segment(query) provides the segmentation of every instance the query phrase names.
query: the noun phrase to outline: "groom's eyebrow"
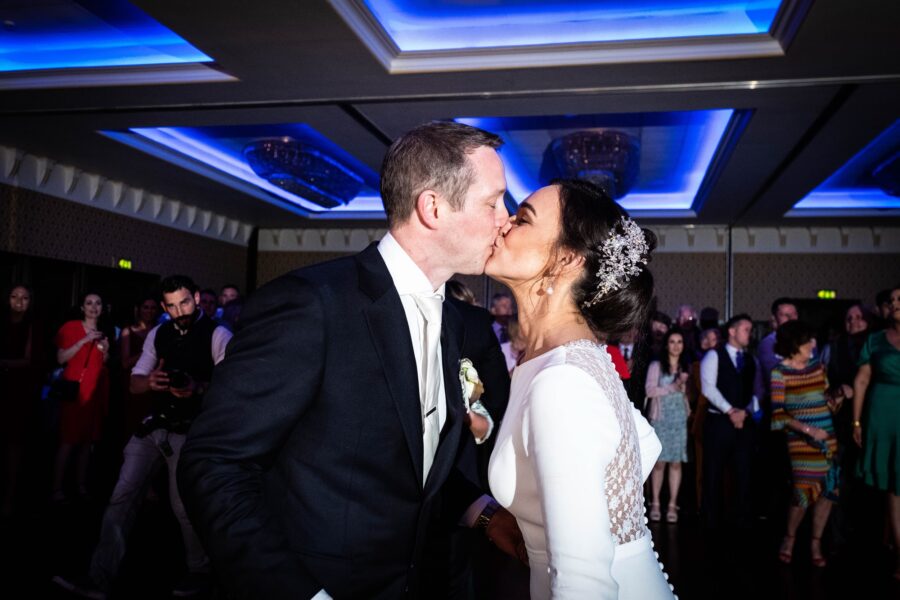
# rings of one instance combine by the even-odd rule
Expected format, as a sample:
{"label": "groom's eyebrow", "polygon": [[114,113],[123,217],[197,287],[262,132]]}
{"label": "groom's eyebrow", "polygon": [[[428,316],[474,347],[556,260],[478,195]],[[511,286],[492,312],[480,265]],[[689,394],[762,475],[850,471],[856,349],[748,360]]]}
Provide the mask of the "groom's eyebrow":
{"label": "groom's eyebrow", "polygon": [[536,211],[533,206],[529,203],[528,202],[524,202],[519,206],[519,210],[527,210],[531,212],[535,217],[536,215]]}

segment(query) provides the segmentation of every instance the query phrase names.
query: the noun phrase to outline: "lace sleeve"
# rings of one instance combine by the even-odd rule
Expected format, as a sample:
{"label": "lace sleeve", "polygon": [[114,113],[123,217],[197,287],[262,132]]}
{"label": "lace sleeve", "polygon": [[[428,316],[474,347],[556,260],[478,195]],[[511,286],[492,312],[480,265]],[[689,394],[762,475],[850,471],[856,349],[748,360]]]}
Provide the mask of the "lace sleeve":
{"label": "lace sleeve", "polygon": [[616,415],[596,381],[581,369],[567,365],[559,365],[547,369],[536,377],[530,390],[526,415],[527,451],[534,467],[540,490],[542,510],[546,533],[552,598],[616,598],[619,590],[611,574],[616,542],[612,534],[606,490],[607,467],[614,455],[621,436]]}

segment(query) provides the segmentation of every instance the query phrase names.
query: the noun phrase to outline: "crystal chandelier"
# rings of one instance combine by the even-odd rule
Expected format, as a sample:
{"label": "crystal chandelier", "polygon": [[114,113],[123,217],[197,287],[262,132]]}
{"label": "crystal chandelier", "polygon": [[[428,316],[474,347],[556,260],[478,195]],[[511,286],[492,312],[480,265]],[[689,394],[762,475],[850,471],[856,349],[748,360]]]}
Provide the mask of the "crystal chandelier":
{"label": "crystal chandelier", "polygon": [[243,155],[254,172],[260,177],[277,186],[325,208],[332,208],[347,204],[357,196],[363,185],[363,180],[336,160],[318,149],[288,137],[257,139],[244,147]]}
{"label": "crystal chandelier", "polygon": [[569,134],[552,141],[550,148],[559,172],[563,177],[586,179],[600,186],[614,199],[621,198],[628,193],[636,181],[639,173],[640,151],[640,141],[633,136],[625,132],[613,130],[588,130]]}

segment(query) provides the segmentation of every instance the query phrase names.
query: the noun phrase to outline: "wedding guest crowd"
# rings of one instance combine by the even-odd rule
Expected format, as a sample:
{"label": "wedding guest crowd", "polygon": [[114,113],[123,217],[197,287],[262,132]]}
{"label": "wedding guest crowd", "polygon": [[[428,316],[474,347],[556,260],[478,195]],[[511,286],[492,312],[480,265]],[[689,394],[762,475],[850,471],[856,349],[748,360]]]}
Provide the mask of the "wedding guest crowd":
{"label": "wedding guest crowd", "polygon": [[[800,561],[822,569],[858,526],[873,492],[885,497],[885,528],[894,548],[900,548],[900,371],[900,286],[880,292],[870,308],[863,301],[847,306],[840,331],[829,337],[802,320],[804,313],[789,297],[773,300],[768,333],[754,340],[754,318],[739,314],[720,324],[716,309],[678,305],[673,318],[657,310],[646,327],[609,341],[608,351],[635,405],[646,414],[664,448],[648,482],[648,518],[662,527],[681,527],[684,521],[699,522],[712,531],[751,526],[756,518],[778,519],[785,531],[773,558],[787,565]],[[6,400],[2,421],[2,517],[6,522],[22,510],[22,475],[33,425],[44,403],[53,401],[58,418],[54,459],[44,475],[49,511],[85,502],[107,506],[89,575],[59,577],[57,583],[73,592],[111,589],[142,501],[153,492],[156,464],[176,470],[179,433],[160,428],[141,436],[143,418],[159,413],[153,404],[159,394],[133,381],[172,371],[168,359],[143,368],[149,345],[156,347],[162,314],[167,330],[196,332],[195,323],[210,323],[204,334],[220,330],[218,345],[205,337],[210,368],[220,360],[231,331],[238,329],[243,298],[235,285],[199,290],[187,277],[180,283],[194,309],[188,314],[167,299],[173,290],[136,297],[131,320],[113,324],[101,292],[86,291],[54,337],[35,316],[33,290],[19,283],[9,288],[0,318],[0,381]],[[524,353],[513,299],[503,292],[492,296],[489,310],[477,308],[477,298],[467,286],[451,280],[446,288],[470,323],[470,354],[489,356],[490,366],[476,366],[489,391],[471,412],[472,476],[483,484],[495,432],[503,416],[509,382]],[[186,555],[184,578],[176,587],[190,595],[203,588],[205,553],[194,541],[190,523],[180,507],[177,484],[172,476],[161,486],[181,527]],[[92,457],[104,438],[116,438],[120,475],[109,500],[91,473],[101,468]],[[454,568],[462,579],[473,577],[469,554],[486,552],[467,539],[457,543]],[[55,362],[58,380],[75,383],[67,397],[63,386],[51,385]],[[474,581],[485,587],[485,567],[475,564]],[[899,551],[891,575],[900,581]],[[41,386],[54,391],[41,402]],[[490,338],[479,337],[476,329],[494,333]],[[809,532],[800,525],[810,512]]]}

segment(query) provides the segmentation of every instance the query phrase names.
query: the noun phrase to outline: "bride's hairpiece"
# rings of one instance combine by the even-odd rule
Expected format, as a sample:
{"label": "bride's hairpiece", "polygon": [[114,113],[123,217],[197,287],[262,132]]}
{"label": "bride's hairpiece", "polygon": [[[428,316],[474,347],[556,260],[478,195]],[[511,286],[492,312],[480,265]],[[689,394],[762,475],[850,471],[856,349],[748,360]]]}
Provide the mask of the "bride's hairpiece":
{"label": "bride's hairpiece", "polygon": [[594,274],[597,279],[596,291],[591,298],[583,302],[583,307],[589,307],[598,302],[609,292],[624,288],[631,277],[640,274],[640,265],[646,265],[648,261],[649,246],[642,230],[633,220],[623,217],[611,228],[609,236],[598,248],[601,254],[599,270]]}

